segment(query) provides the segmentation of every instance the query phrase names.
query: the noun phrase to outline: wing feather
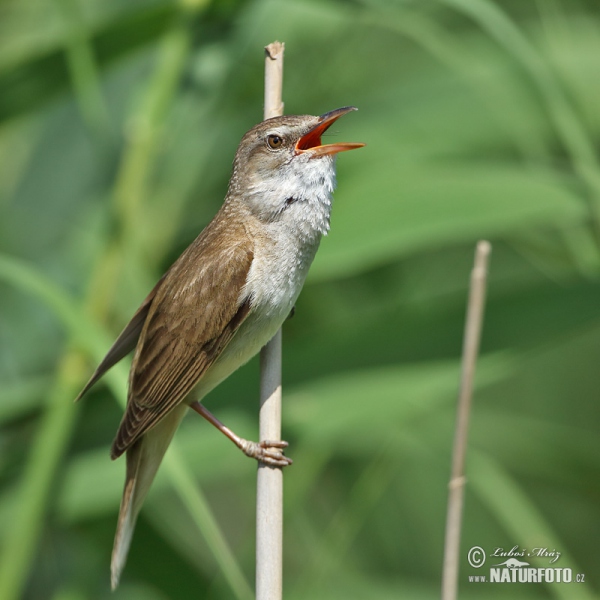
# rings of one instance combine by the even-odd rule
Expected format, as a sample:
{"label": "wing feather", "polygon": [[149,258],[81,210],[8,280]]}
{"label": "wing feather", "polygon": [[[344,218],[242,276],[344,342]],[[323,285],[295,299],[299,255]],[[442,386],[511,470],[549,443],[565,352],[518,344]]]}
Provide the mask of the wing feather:
{"label": "wing feather", "polygon": [[111,450],[111,457],[117,458],[186,397],[222,352],[250,311],[250,299],[242,296],[253,257],[252,248],[244,234],[238,237],[238,243],[232,243],[232,237],[219,236],[217,231],[207,228],[169,270],[152,303],[139,338],[130,374],[128,401],[127,408]]}
{"label": "wing feather", "polygon": [[164,275],[148,295],[129,322],[120,334],[102,361],[98,366],[90,379],[78,395],[74,402],[79,401],[86,392],[113,366],[128,354],[135,348],[142,330],[152,302],[158,289],[164,280]]}

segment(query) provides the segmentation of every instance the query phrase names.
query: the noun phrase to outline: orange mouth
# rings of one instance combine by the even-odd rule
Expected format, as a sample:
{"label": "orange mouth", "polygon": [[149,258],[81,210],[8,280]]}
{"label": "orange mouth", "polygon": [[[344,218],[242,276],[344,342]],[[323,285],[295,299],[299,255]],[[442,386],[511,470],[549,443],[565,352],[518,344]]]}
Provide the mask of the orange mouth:
{"label": "orange mouth", "polygon": [[363,147],[365,143],[338,143],[322,145],[321,140],[322,134],[339,118],[345,114],[358,109],[354,107],[344,107],[329,112],[321,116],[318,124],[312,129],[298,140],[295,149],[297,154],[310,151],[311,157],[317,157],[336,154],[340,152],[346,151]]}

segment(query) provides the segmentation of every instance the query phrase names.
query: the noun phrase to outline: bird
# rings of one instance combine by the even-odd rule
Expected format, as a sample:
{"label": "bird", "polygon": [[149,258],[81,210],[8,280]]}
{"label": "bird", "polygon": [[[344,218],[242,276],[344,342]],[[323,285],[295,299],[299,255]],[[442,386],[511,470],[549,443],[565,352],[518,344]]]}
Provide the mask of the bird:
{"label": "bird", "polygon": [[338,153],[362,147],[364,143],[322,143],[321,137],[338,118],[357,109],[349,105],[318,116],[304,115],[279,116],[263,121],[245,133],[236,152],[224,203],[208,225],[171,266],[140,305],[76,399],[80,398],[115,364],[134,350],[129,377],[126,409],[111,448],[112,460],[126,453],[126,476],[111,560],[111,588],[116,589],[123,571],[139,511],[166,451],[188,407],[194,409],[229,437],[245,454],[271,466],[282,467],[292,463],[283,453],[287,442],[251,442],[234,434],[199,402],[224,379],[255,355],[277,332],[294,307],[322,237],[329,232],[332,196],[335,186],[335,158]]}

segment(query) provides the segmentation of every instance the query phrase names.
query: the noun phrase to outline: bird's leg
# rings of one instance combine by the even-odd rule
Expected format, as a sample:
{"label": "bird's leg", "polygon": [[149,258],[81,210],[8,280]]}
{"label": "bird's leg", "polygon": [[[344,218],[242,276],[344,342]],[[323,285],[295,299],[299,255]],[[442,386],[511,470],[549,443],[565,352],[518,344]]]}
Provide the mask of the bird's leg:
{"label": "bird's leg", "polygon": [[248,456],[270,466],[281,467],[290,465],[293,461],[289,458],[284,456],[282,452],[289,444],[284,441],[263,441],[258,443],[244,439],[238,436],[226,426],[198,401],[190,403],[190,407],[214,426],[226,436]]}

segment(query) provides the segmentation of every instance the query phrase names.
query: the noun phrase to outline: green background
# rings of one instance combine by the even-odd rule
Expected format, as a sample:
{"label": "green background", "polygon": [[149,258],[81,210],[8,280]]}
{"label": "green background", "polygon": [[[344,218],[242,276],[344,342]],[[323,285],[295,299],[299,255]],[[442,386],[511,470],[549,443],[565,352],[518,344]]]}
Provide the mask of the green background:
{"label": "green background", "polygon": [[[284,96],[287,114],[318,114],[349,104],[361,109],[337,122],[328,140],[367,142],[367,148],[340,156],[331,234],[323,242],[293,318],[284,327],[284,434],[295,462],[285,473],[285,599],[438,599],[447,493],[467,287],[476,240],[486,238],[493,244],[487,306],[471,427],[461,554],[460,598],[597,598],[600,530],[599,360],[600,348],[600,7],[593,0],[414,0],[296,1],[4,0],[0,5],[0,591],[1,599],[249,599],[254,579],[255,465],[205,422],[191,415],[185,420],[141,514],[121,588],[111,596],[108,569],[125,461],[110,462],[108,448],[119,422],[126,393],[127,365],[120,365],[77,406],[71,401],[151,286],[215,213],[225,193],[232,158],[241,135],[262,118],[263,46],[277,38],[286,42]],[[473,546],[543,548],[563,553],[556,566],[586,574],[585,584],[474,584],[467,577],[486,573],[467,566],[467,550]],[[258,366],[255,359],[208,397],[205,404],[242,436],[257,438]],[[532,566],[548,566],[548,559],[531,559]]]}

